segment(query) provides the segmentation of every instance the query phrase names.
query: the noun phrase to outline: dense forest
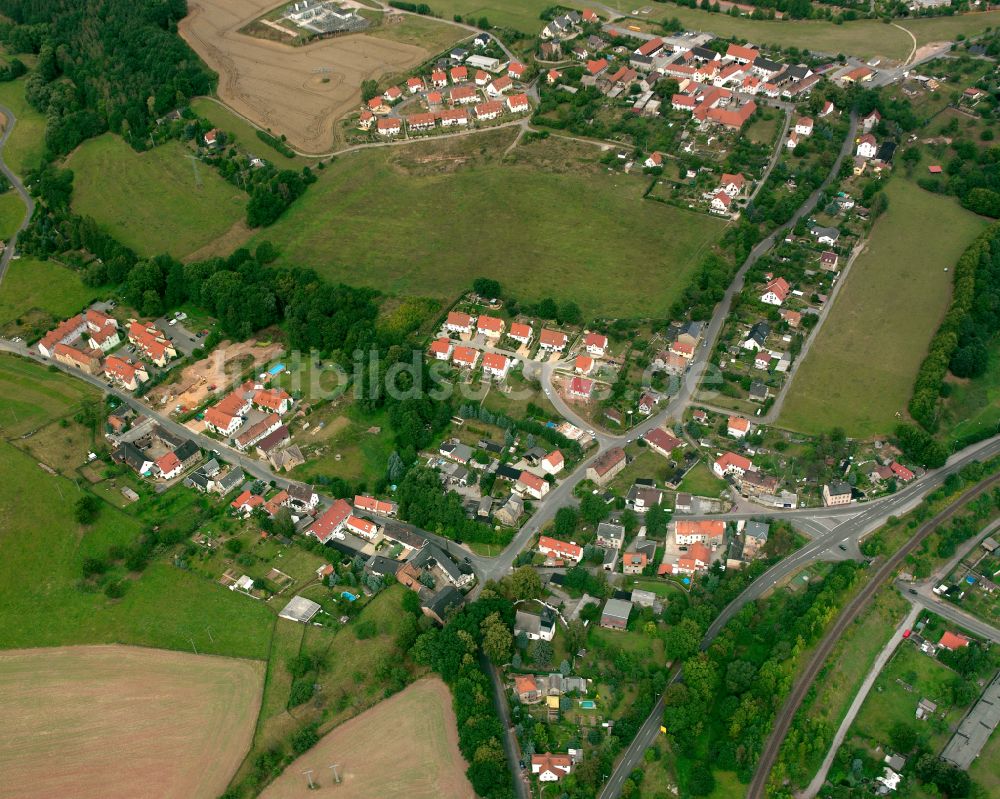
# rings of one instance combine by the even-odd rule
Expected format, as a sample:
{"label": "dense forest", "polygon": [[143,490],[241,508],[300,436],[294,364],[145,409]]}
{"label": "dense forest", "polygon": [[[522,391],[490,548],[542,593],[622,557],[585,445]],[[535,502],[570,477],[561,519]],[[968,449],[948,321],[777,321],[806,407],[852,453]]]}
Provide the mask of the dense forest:
{"label": "dense forest", "polygon": [[185,0],[0,0],[0,11],[15,23],[0,26],[0,41],[12,52],[37,52],[38,64],[27,80],[26,95],[29,103],[47,116],[45,144],[52,155],[68,154],[82,140],[109,130],[119,133],[134,146],[145,139],[156,119],[193,96],[210,92],[216,79],[176,33],[176,24],[187,12]]}

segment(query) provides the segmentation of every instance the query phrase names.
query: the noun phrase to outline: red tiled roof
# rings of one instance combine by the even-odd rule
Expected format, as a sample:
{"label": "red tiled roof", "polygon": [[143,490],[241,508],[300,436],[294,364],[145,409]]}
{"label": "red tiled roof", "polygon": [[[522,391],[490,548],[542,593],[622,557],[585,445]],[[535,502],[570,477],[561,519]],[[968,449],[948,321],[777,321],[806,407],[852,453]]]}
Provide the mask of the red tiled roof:
{"label": "red tiled roof", "polygon": [[569,389],[571,393],[582,396],[590,396],[593,386],[593,381],[579,376],[577,376],[572,378]]}
{"label": "red tiled roof", "polygon": [[942,636],[938,645],[953,651],[970,645],[970,640],[965,636],[946,631]]}
{"label": "red tiled roof", "polygon": [[565,346],[568,340],[567,335],[562,332],[543,328],[540,335],[540,343],[549,346]]}
{"label": "red tiled roof", "polygon": [[351,515],[351,506],[345,499],[337,499],[332,506],[319,516],[309,529],[310,533],[323,543],[329,540],[338,527]]}
{"label": "red tiled roof", "polygon": [[489,370],[502,370],[506,369],[508,362],[507,357],[498,353],[486,352],[483,357],[483,368]]}
{"label": "red tiled roof", "polygon": [[725,522],[719,518],[712,520],[680,520],[676,521],[676,535],[681,536],[702,535],[709,539],[721,539],[725,533]]}
{"label": "red tiled roof", "polygon": [[470,327],[471,325],[472,319],[470,315],[460,312],[453,311],[448,313],[446,324],[461,327]]}
{"label": "red tiled roof", "polygon": [[499,332],[503,330],[504,326],[503,320],[498,318],[485,315],[479,317],[477,324],[477,330],[482,330],[492,332]]}
{"label": "red tiled roof", "polygon": [[582,355],[576,356],[575,367],[576,371],[581,371],[585,373],[589,373],[593,366],[594,360],[590,356]]}
{"label": "red tiled roof", "polygon": [[642,437],[648,444],[668,453],[682,444],[681,440],[670,434],[661,428],[657,427],[645,433]]}
{"label": "red tiled roof", "polygon": [[546,536],[540,536],[538,543],[538,549],[548,549],[569,557],[578,558],[582,556],[582,548],[577,545]]}

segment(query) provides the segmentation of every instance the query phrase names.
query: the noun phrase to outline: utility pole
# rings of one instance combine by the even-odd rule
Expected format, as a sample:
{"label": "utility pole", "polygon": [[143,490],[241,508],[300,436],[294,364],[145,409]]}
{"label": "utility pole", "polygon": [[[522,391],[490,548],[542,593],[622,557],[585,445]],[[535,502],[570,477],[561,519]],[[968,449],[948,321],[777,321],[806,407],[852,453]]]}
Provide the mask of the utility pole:
{"label": "utility pole", "polygon": [[307,778],[310,791],[311,790],[315,790],[317,786],[314,783],[312,777],[312,769],[302,772]]}
{"label": "utility pole", "polygon": [[336,784],[340,784],[341,780],[337,771],[339,764],[334,764],[328,767],[333,770],[335,780]]}
{"label": "utility pole", "polygon": [[206,630],[210,639],[210,640],[214,645],[214,639],[212,635],[212,632],[210,627],[206,627]]}
{"label": "utility pole", "polygon": [[192,645],[195,654],[197,655],[198,653],[196,646],[193,640],[193,638],[189,637],[189,641]]}

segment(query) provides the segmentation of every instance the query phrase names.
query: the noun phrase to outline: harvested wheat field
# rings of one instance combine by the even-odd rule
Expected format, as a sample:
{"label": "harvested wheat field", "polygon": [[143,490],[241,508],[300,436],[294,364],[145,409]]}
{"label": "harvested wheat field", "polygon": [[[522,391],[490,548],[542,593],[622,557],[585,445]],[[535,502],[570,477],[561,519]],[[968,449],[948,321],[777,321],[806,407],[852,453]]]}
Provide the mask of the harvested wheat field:
{"label": "harvested wheat field", "polygon": [[261,794],[261,799],[309,799],[317,794],[309,790],[304,771],[313,769],[312,779],[323,791],[330,792],[334,782],[330,765],[337,764],[341,782],[336,788],[337,799],[371,799],[375,797],[406,797],[410,799],[475,799],[475,794],[465,775],[466,764],[458,748],[456,721],[448,688],[439,678],[421,680],[329,733],[314,747],[287,767],[280,777]]}
{"label": "harvested wheat field", "polygon": [[76,799],[168,799],[214,799],[223,792],[250,745],[261,700],[264,666],[261,662],[124,646],[84,646],[46,649],[14,650],[0,653],[0,764],[0,798],[69,797]]}
{"label": "harvested wheat field", "polygon": [[245,25],[275,7],[275,0],[189,0],[189,14],[179,23],[180,34],[211,68],[219,73],[218,97],[240,114],[277,135],[285,134],[291,147],[305,154],[322,154],[332,149],[334,122],[359,105],[361,81],[389,74],[404,73],[433,55],[425,48],[364,34],[356,34],[317,41],[296,47],[239,33]]}

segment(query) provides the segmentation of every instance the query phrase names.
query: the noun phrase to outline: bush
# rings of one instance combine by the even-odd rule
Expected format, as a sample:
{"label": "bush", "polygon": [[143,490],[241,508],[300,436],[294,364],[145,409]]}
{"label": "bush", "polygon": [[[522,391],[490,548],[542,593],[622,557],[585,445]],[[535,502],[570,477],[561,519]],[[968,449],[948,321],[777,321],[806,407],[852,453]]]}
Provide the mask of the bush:
{"label": "bush", "polygon": [[288,703],[289,708],[297,707],[309,701],[312,697],[314,693],[314,682],[310,679],[298,679],[293,682]]}

